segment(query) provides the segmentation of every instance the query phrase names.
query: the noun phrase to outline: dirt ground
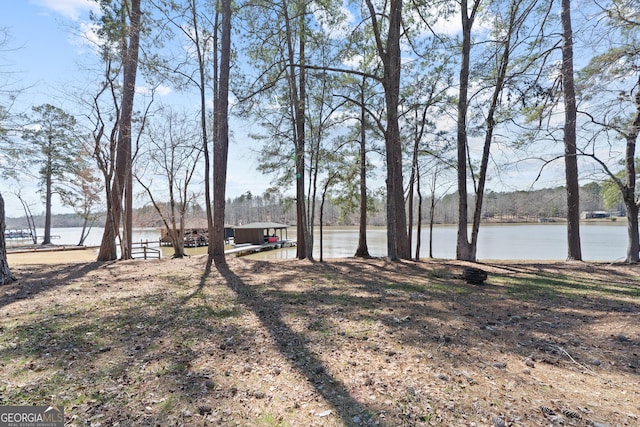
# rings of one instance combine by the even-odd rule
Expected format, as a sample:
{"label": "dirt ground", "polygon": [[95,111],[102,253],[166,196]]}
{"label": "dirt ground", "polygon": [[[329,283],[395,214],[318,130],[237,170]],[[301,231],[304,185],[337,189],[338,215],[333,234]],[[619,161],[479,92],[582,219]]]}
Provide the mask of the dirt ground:
{"label": "dirt ground", "polygon": [[9,262],[18,282],[0,288],[0,405],[63,404],[68,426],[332,426],[640,426],[640,267],[606,263],[530,263],[506,262],[476,265],[490,274],[484,285],[467,284],[460,276],[464,263],[441,260],[396,263],[383,259],[339,259],[322,263],[296,260],[264,261],[231,258],[228,267],[206,271],[206,258],[98,263],[82,258],[81,252],[52,255],[9,254]]}

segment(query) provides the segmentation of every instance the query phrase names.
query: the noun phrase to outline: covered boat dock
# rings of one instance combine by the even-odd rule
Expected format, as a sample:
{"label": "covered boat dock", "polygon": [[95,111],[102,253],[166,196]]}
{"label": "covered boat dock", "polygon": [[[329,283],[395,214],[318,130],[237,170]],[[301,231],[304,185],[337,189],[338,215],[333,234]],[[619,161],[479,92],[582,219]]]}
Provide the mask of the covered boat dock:
{"label": "covered boat dock", "polygon": [[225,254],[235,254],[239,256],[244,254],[286,247],[295,246],[295,241],[288,240],[287,230],[288,226],[285,224],[270,222],[256,222],[248,224],[234,227],[234,245],[232,249],[225,251]]}

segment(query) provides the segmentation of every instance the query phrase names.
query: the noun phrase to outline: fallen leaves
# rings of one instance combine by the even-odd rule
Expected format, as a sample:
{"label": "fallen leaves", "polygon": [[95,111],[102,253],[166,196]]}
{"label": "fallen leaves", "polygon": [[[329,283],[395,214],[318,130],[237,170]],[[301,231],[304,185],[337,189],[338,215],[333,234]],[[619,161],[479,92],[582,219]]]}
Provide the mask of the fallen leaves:
{"label": "fallen leaves", "polygon": [[574,264],[483,266],[490,274],[483,287],[467,284],[458,276],[462,265],[454,262],[390,263],[384,260],[333,260],[328,262],[231,260],[229,272],[205,274],[203,258],[146,263],[142,261],[96,264],[90,269],[77,269],[72,280],[66,280],[65,266],[30,266],[28,272],[15,269],[22,282],[5,287],[0,304],[0,404],[62,403],[71,425],[300,425],[497,426],[557,424],[574,425],[636,425],[640,395],[637,389],[640,337],[639,274],[633,269],[595,263],[587,268]]}

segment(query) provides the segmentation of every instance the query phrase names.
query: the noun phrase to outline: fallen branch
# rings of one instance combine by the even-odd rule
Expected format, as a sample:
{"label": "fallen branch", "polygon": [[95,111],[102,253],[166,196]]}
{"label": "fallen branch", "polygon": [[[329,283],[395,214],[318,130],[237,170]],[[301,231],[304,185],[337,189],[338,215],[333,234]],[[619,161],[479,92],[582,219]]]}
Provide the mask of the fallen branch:
{"label": "fallen branch", "polygon": [[572,361],[579,366],[585,370],[587,371],[585,372],[589,374],[597,377],[597,373],[587,366],[580,363],[575,360],[565,349],[561,347],[556,345],[557,346],[553,346],[556,348],[567,356]]}

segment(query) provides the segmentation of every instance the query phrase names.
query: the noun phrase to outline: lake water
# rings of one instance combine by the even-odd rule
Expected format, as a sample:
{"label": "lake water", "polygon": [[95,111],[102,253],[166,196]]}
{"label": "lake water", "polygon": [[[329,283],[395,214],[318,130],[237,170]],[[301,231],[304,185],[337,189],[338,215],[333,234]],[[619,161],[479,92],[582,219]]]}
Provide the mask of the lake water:
{"label": "lake water", "polygon": [[[480,230],[477,255],[479,260],[519,259],[524,260],[565,260],[567,255],[566,224],[502,224],[498,225],[483,225]],[[622,221],[618,223],[594,223],[580,224],[583,260],[619,261],[626,259],[627,233],[626,223]],[[358,227],[324,227],[323,258],[352,257],[357,246]],[[457,227],[452,225],[434,227],[433,235],[434,257],[438,258],[455,259],[455,251]],[[369,251],[372,256],[386,256],[386,229],[381,227],[369,227],[367,234]],[[81,228],[53,228],[51,235],[56,236],[52,242],[59,245],[77,245]],[[295,258],[296,248],[287,248],[250,255],[251,258],[270,259]],[[134,229],[134,242],[147,240],[157,242],[160,236],[159,230],[154,228]],[[98,246],[101,241],[103,228],[93,228],[85,242],[86,246]],[[422,230],[422,239],[421,258],[428,258],[429,230]],[[319,239],[319,228],[316,226],[314,255],[317,260],[320,256]],[[295,228],[289,228],[287,236],[295,239]],[[37,229],[39,239],[43,234],[43,229]],[[14,241],[7,241],[8,246],[15,245]]]}
{"label": "lake water", "polygon": [[[567,258],[566,224],[501,224],[499,225],[483,225],[480,229],[478,245],[478,260],[518,259],[539,260],[563,260]],[[618,261],[626,259],[627,229],[625,221],[617,223],[593,223],[581,224],[580,232],[583,259],[591,261]],[[353,256],[358,243],[358,227],[324,227],[323,258],[340,258]],[[433,229],[433,255],[437,258],[454,259],[456,250],[456,225],[439,225]],[[382,227],[370,227],[367,231],[367,242],[371,256],[385,256],[387,251],[386,229]],[[51,242],[60,245],[77,245],[80,234],[80,228],[53,228],[51,234],[56,237]],[[251,257],[264,259],[283,258],[295,258],[296,248],[288,248],[251,255]],[[157,242],[160,236],[159,230],[154,228],[134,229],[134,242],[147,240]],[[92,229],[85,243],[88,246],[99,246],[102,238],[103,229],[98,227]],[[429,254],[429,230],[422,230],[422,239],[421,258],[427,258]],[[314,258],[320,259],[320,245],[319,228],[315,227],[315,237]],[[295,239],[295,229],[289,228],[287,236]],[[43,234],[43,229],[37,229],[39,239]],[[7,246],[15,245],[14,241],[8,240]]]}
{"label": "lake water", "polygon": [[[565,260],[567,256],[566,224],[501,224],[497,225],[481,225],[477,253],[478,260]],[[581,224],[580,228],[583,260],[620,261],[626,259],[627,235],[626,222],[616,223]],[[323,257],[329,258],[352,257],[357,247],[358,229],[354,227],[330,227],[325,229]],[[434,226],[433,235],[433,254],[435,258],[455,259],[457,232],[457,226],[453,225]],[[367,240],[369,251],[372,256],[386,256],[386,229],[381,227],[370,227],[367,232]],[[258,253],[249,257],[266,259],[295,257],[295,247],[276,251]],[[422,230],[421,258],[427,258],[429,254],[429,230]],[[316,228],[314,256],[317,260],[320,256],[318,230]],[[411,253],[415,254],[415,233]],[[289,229],[289,236],[295,236],[295,230]]]}

